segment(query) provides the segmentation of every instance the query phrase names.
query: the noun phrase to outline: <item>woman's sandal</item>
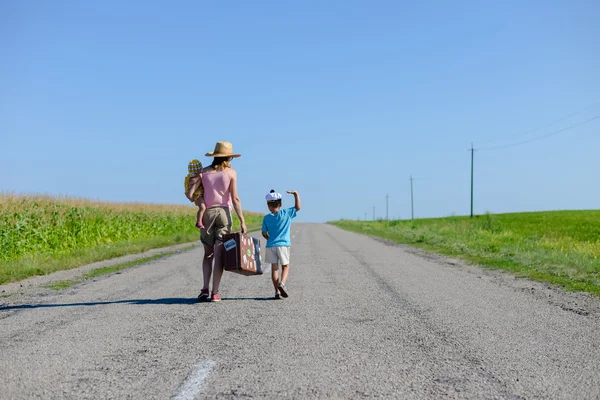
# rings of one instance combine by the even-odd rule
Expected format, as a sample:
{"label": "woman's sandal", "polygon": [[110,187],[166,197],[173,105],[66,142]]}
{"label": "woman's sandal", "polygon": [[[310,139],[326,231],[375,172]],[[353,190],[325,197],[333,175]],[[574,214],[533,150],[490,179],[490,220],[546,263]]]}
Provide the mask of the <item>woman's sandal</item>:
{"label": "woman's sandal", "polygon": [[198,300],[199,302],[203,302],[208,301],[209,297],[209,290],[207,289],[202,289],[200,295],[198,296]]}

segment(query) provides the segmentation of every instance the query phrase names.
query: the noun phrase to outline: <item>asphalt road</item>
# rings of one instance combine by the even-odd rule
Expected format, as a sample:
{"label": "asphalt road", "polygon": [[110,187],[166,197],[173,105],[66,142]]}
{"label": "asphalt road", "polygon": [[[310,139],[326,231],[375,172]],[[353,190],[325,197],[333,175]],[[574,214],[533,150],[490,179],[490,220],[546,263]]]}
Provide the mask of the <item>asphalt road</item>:
{"label": "asphalt road", "polygon": [[292,229],[293,243],[288,299],[271,300],[273,293],[269,275],[247,277],[225,272],[221,292],[224,299],[218,303],[195,303],[201,284],[200,260],[203,252],[200,248],[154,261],[46,296],[12,296],[0,299],[0,399],[53,399],[344,398],[380,397],[410,399],[455,398],[488,399],[600,399],[600,320],[595,316],[578,313],[523,290],[523,283],[507,284],[478,269],[445,262],[327,225],[295,224]]}

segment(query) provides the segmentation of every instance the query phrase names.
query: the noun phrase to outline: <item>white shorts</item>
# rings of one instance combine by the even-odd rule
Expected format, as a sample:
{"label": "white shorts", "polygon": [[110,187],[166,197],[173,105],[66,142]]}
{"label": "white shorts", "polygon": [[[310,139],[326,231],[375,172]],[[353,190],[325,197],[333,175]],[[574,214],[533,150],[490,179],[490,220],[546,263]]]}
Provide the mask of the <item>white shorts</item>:
{"label": "white shorts", "polygon": [[266,248],[266,255],[265,262],[271,264],[289,265],[290,257],[290,247],[286,246],[277,246],[275,247]]}

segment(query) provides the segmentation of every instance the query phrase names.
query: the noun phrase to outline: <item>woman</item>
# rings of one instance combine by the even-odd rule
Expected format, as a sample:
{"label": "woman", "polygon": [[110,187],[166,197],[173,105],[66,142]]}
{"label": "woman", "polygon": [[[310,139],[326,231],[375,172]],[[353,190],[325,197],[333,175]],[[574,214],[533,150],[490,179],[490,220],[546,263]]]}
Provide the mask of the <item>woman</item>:
{"label": "woman", "polygon": [[[203,273],[203,287],[198,297],[198,301],[207,301],[209,297],[209,285],[211,276],[213,272],[213,259],[214,265],[213,287],[210,296],[211,301],[220,301],[219,286],[223,272],[222,259],[223,235],[231,232],[232,224],[230,209],[231,204],[240,220],[242,233],[247,233],[246,226],[242,211],[242,206],[237,187],[237,175],[235,170],[231,168],[230,161],[234,158],[240,157],[240,154],[233,154],[231,142],[217,142],[214,151],[205,155],[214,158],[211,165],[202,169],[202,184],[204,188],[204,201],[206,205],[206,210],[202,221],[204,226],[201,230],[201,241],[204,246]],[[191,192],[197,187],[197,183],[190,188]]]}

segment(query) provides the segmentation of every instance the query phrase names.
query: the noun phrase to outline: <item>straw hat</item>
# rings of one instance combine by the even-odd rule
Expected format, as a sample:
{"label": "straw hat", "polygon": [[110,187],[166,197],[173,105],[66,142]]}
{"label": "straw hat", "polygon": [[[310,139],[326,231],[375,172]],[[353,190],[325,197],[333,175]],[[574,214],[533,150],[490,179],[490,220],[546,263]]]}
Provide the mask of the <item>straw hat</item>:
{"label": "straw hat", "polygon": [[241,156],[241,154],[233,154],[232,148],[232,144],[229,142],[217,142],[215,146],[215,148],[213,152],[206,153],[206,156],[213,157],[229,157],[236,158]]}

